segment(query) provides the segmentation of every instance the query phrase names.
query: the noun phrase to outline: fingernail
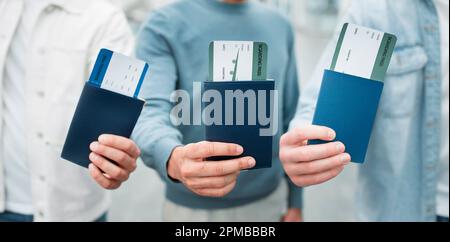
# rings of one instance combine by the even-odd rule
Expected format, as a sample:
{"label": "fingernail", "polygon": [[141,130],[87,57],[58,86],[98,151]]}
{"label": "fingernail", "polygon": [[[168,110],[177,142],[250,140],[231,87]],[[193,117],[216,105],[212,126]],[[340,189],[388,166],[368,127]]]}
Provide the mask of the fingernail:
{"label": "fingernail", "polygon": [[105,139],[105,135],[101,134],[103,135],[101,135],[98,137],[98,141],[101,142]]}
{"label": "fingernail", "polygon": [[351,159],[350,155],[346,153],[346,154],[343,155],[342,158],[341,157],[343,163],[346,164],[350,163]]}
{"label": "fingernail", "polygon": [[328,132],[328,136],[329,140],[334,140],[336,136],[336,135],[335,131],[331,130],[329,131]]}
{"label": "fingernail", "polygon": [[98,160],[98,155],[93,152],[92,151],[90,155],[89,153],[89,158],[91,161],[96,160]]}
{"label": "fingernail", "polygon": [[240,154],[243,153],[243,147],[242,147],[238,145],[237,147],[236,145],[236,153]]}
{"label": "fingernail", "polygon": [[341,142],[337,142],[336,145],[337,152],[344,152],[345,151],[345,147]]}
{"label": "fingernail", "polygon": [[248,160],[248,164],[250,168],[251,167],[255,166],[256,162],[253,158],[251,158]]}
{"label": "fingernail", "polygon": [[98,142],[92,142],[90,145],[90,149],[94,151],[98,148]]}

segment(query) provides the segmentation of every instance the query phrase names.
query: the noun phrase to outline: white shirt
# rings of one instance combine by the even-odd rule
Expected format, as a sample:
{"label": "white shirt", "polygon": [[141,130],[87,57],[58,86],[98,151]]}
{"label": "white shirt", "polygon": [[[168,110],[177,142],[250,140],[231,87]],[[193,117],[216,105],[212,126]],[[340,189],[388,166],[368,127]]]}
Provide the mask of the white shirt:
{"label": "white shirt", "polygon": [[449,217],[449,0],[435,0],[435,2],[439,17],[441,34],[441,45],[442,79],[442,105],[441,144],[441,162],[439,171],[440,171],[437,190],[438,190],[437,197],[437,214],[444,217]]}
{"label": "white shirt", "polygon": [[[28,183],[31,190],[34,221],[93,221],[106,212],[109,206],[109,197],[106,191],[93,181],[87,170],[60,158],[62,148],[79,96],[100,48],[108,48],[128,55],[132,54],[134,39],[122,11],[105,0],[46,0],[45,8],[38,17],[32,21],[32,36],[26,39],[28,47],[26,51],[26,60],[22,61],[16,67],[26,62],[26,70],[22,82],[14,82],[16,92],[22,92],[25,107],[24,112],[10,112],[10,116],[18,114],[25,117],[26,137],[25,145],[19,148],[13,147],[16,151],[20,149],[27,161],[26,166],[19,167],[21,172],[16,174],[28,174]],[[21,23],[25,0],[0,0],[0,102],[0,138],[2,139],[5,132],[4,117],[4,101],[14,97],[4,97],[5,92],[4,87],[9,81],[5,80],[6,62],[10,62],[12,49],[16,56],[20,51],[14,51],[17,37],[16,31]],[[1,154],[0,159],[0,213],[6,210],[9,197],[10,189],[5,176],[6,167],[11,167]]]}
{"label": "white shirt", "polygon": [[33,25],[46,4],[44,0],[25,0],[21,20],[17,27],[9,49],[5,64],[3,88],[3,110],[1,117],[3,120],[2,148],[0,153],[4,164],[4,171],[6,190],[6,210],[17,213],[24,214],[33,214],[33,208],[30,177],[28,166],[28,159],[26,151],[27,128],[26,121],[26,80],[27,66],[29,58],[29,40],[31,39],[33,31]]}

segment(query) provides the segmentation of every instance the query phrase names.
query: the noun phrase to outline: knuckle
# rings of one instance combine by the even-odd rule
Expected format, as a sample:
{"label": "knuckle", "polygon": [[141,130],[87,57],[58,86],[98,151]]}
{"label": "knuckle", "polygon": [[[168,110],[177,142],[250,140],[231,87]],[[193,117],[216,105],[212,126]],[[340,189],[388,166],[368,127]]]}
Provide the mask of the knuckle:
{"label": "knuckle", "polygon": [[135,161],[134,160],[131,164],[131,171],[135,171],[137,168],[137,162]]}
{"label": "knuckle", "polygon": [[227,183],[228,180],[227,177],[222,177],[224,178],[219,178],[221,179],[217,181],[213,184],[213,188],[219,189],[225,187]]}
{"label": "knuckle", "polygon": [[111,182],[107,188],[109,190],[113,190],[117,188],[118,188],[119,185],[117,184],[119,183]]}
{"label": "knuckle", "polygon": [[205,154],[209,155],[207,156],[211,155],[214,155],[215,153],[215,145],[212,143],[207,143],[209,144],[205,145]]}
{"label": "knuckle", "polygon": [[313,173],[316,169],[316,165],[314,163],[310,162],[306,163],[305,163],[303,167],[303,171],[306,173]]}
{"label": "knuckle", "polygon": [[118,157],[118,161],[122,162],[126,162],[128,157],[125,153],[121,152],[122,153],[119,153]]}
{"label": "knuckle", "polygon": [[110,173],[112,174],[110,174],[112,178],[117,179],[121,178],[122,176],[123,175],[121,170],[119,169],[115,169]]}
{"label": "knuckle", "polygon": [[137,149],[136,153],[138,157],[141,155],[141,149],[140,151],[139,146],[138,148],[136,144]]}
{"label": "knuckle", "polygon": [[308,185],[318,184],[323,182],[323,178],[319,176],[311,176],[313,177],[309,178]]}
{"label": "knuckle", "polygon": [[128,151],[132,150],[134,147],[134,143],[130,140],[126,141],[126,142],[124,146],[124,148]]}
{"label": "knuckle", "polygon": [[129,179],[130,174],[128,172],[124,171],[123,170],[121,176],[123,179],[121,180],[125,181]]}
{"label": "knuckle", "polygon": [[207,196],[207,195],[204,190],[200,189],[196,189],[192,188],[190,190],[196,194],[200,196]]}
{"label": "knuckle", "polygon": [[282,165],[285,172],[288,176],[291,176],[293,172],[293,169],[291,164],[283,163]]}
{"label": "knuckle", "polygon": [[204,155],[207,156],[210,154],[210,150],[208,146],[199,146],[197,149],[197,150],[199,153]]}
{"label": "knuckle", "polygon": [[285,144],[286,140],[286,134],[283,134],[280,138],[280,143],[279,141],[280,147],[284,144]]}
{"label": "knuckle", "polygon": [[329,143],[324,147],[322,148],[324,149],[322,149],[324,153],[328,154],[326,155],[331,155],[335,153],[336,149],[335,148],[336,144],[334,143]]}
{"label": "knuckle", "polygon": [[113,184],[112,181],[108,180],[107,180],[103,183],[103,187],[106,189],[112,189]]}
{"label": "knuckle", "polygon": [[94,172],[93,171],[92,176],[94,179],[94,180],[99,181],[101,180],[101,176],[104,176],[99,172]]}
{"label": "knuckle", "polygon": [[345,156],[337,156],[332,159],[332,163],[336,166],[341,164],[343,159],[341,159]]}
{"label": "knuckle", "polygon": [[188,187],[193,188],[195,188],[195,184],[192,180],[188,179],[183,183]]}
{"label": "knuckle", "polygon": [[221,183],[218,185],[221,187],[225,187],[229,182],[230,178],[228,177],[224,177],[223,179],[222,177]]}
{"label": "knuckle", "polygon": [[207,141],[201,141],[197,143],[196,144],[200,146],[208,145],[210,143]]}
{"label": "knuckle", "polygon": [[105,146],[99,143],[98,143],[96,151],[97,153],[104,154],[105,152]]}
{"label": "knuckle", "polygon": [[99,156],[97,156],[94,162],[99,166],[97,167],[103,168],[108,164],[106,163],[107,161],[103,158]]}
{"label": "knuckle", "polygon": [[301,160],[310,161],[311,159],[311,153],[305,148],[307,147],[302,147],[298,149],[298,154],[301,159]]}
{"label": "knuckle", "polygon": [[282,162],[287,162],[289,159],[289,151],[286,149],[281,149],[279,154],[280,156],[281,163]]}
{"label": "knuckle", "polygon": [[218,189],[216,190],[215,190],[210,194],[214,197],[221,197],[225,196],[226,193],[225,192],[223,189]]}
{"label": "knuckle", "polygon": [[181,168],[180,171],[180,176],[184,178],[188,177],[188,173],[186,169]]}
{"label": "knuckle", "polygon": [[217,175],[221,175],[225,173],[224,167],[220,165],[215,167],[215,172]]}
{"label": "knuckle", "polygon": [[296,176],[296,177],[291,178],[292,182],[296,185],[300,187],[305,187],[305,183],[304,179],[300,176]]}
{"label": "knuckle", "polygon": [[303,140],[307,137],[305,137],[303,128],[299,127],[298,127],[294,129],[294,134],[301,140]]}
{"label": "knuckle", "polygon": [[200,170],[202,171],[207,170],[209,163],[207,162],[202,162],[201,165]]}
{"label": "knuckle", "polygon": [[239,159],[236,168],[235,166],[235,170],[241,170],[247,168],[249,163],[252,158],[248,157],[244,157]]}
{"label": "knuckle", "polygon": [[193,171],[192,170],[189,166],[185,165],[182,165],[180,171],[180,175],[185,178],[188,177],[192,176],[193,175]]}
{"label": "knuckle", "polygon": [[195,150],[195,145],[197,144],[188,144],[184,146],[183,147],[186,152],[189,152]]}

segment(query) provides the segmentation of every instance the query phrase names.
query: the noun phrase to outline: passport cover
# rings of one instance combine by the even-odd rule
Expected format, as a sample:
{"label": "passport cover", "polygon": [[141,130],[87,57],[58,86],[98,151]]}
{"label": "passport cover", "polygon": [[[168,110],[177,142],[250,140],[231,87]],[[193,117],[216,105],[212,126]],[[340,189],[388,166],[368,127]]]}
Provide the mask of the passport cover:
{"label": "passport cover", "polygon": [[[206,141],[233,143],[241,145],[244,149],[243,155],[237,156],[238,157],[252,156],[256,161],[256,165],[251,169],[270,168],[272,165],[272,146],[273,136],[260,136],[260,128],[268,128],[260,125],[257,119],[256,125],[248,125],[248,111],[246,107],[244,110],[245,124],[243,125],[230,125],[217,125],[205,126],[205,137]],[[239,90],[245,93],[248,90],[254,90],[256,94],[256,105],[258,105],[258,91],[262,90],[266,91],[266,110],[270,110],[271,99],[270,98],[270,91],[274,90],[275,82],[273,81],[234,81],[224,82],[205,82],[201,91],[214,90],[219,92],[224,100],[226,90],[232,91]],[[237,157],[222,157],[212,157],[208,159],[214,161],[232,159]],[[222,104],[222,115],[224,121],[225,119],[225,102],[223,99]],[[234,113],[234,120],[236,116],[236,113]],[[244,104],[247,108],[247,103]],[[235,108],[232,109],[236,112]]]}
{"label": "passport cover", "polygon": [[[365,158],[372,130],[378,107],[384,84],[381,82],[329,70],[325,70],[313,120],[313,124],[329,127],[336,131],[336,140],[343,142],[346,147],[346,152],[350,154],[354,163],[364,163]],[[322,144],[328,142],[316,140],[311,140],[309,144]]]}
{"label": "passport cover", "polygon": [[84,87],[71,123],[62,152],[61,157],[76,164],[87,168],[90,163],[89,157],[90,151],[89,147],[90,143],[96,141],[101,134],[113,134],[129,138],[140,115],[144,104],[143,100],[133,98],[120,94],[97,87],[87,82]]}

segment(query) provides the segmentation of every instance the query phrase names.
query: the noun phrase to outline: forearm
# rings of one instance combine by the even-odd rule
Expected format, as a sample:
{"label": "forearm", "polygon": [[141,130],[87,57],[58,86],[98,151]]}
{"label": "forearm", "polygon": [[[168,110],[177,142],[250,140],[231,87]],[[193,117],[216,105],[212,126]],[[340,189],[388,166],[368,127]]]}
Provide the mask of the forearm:
{"label": "forearm", "polygon": [[167,168],[167,163],[174,148],[178,146],[182,145],[182,136],[178,129],[172,125],[169,118],[169,114],[171,105],[165,101],[157,100],[148,100],[141,116],[133,132],[132,138],[133,138],[142,151],[141,157],[146,165],[156,170],[163,179],[168,179]]}

